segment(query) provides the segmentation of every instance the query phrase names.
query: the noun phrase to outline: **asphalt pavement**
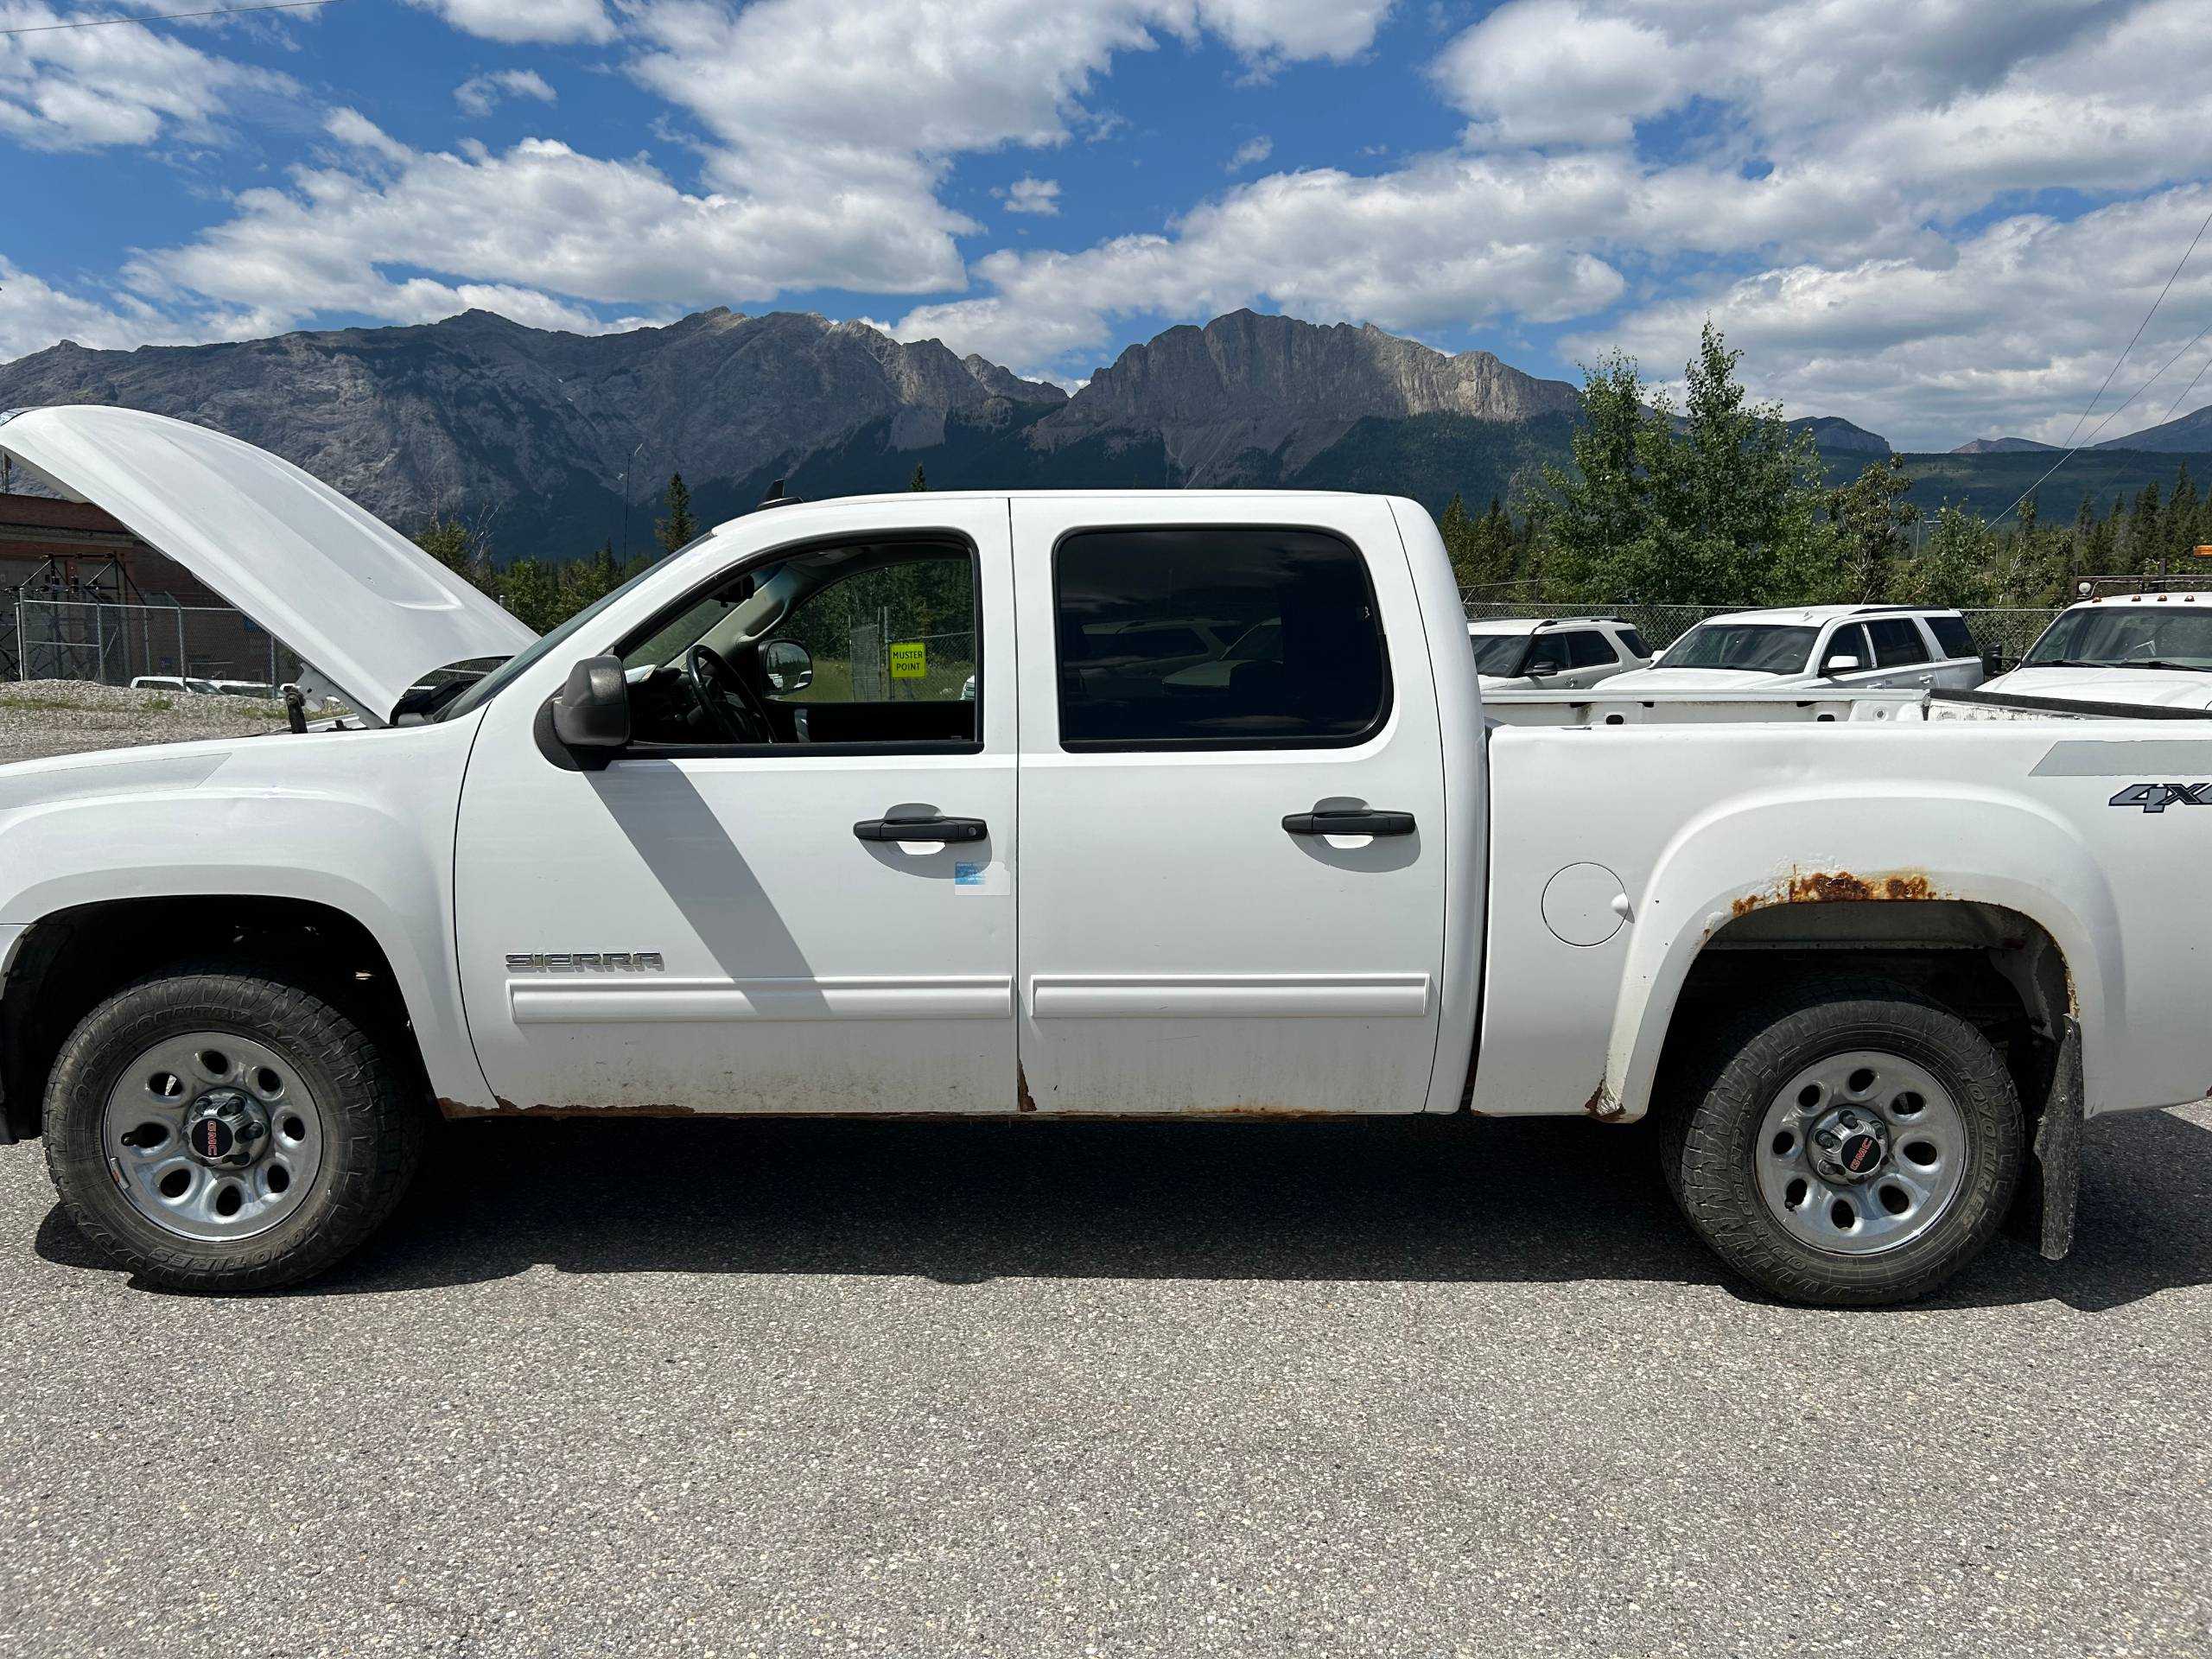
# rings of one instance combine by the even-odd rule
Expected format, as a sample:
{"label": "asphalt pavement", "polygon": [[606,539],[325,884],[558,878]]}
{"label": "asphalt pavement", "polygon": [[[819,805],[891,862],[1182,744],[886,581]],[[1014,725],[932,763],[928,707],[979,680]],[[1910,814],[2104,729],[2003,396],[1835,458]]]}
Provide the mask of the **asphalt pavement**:
{"label": "asphalt pavement", "polygon": [[2212,1109],[2093,1124],[2078,1252],[2054,1266],[2007,1239],[1936,1301],[1903,1310],[1831,1313],[1782,1307],[1726,1281],[1667,1206],[1644,1131],[1562,1121],[1249,1124],[480,1122],[446,1129],[429,1174],[389,1229],[343,1271],[291,1294],[226,1300],[161,1294],[99,1263],[54,1207],[36,1146],[0,1150],[0,1656],[801,1654],[2193,1654],[2212,1643]]}

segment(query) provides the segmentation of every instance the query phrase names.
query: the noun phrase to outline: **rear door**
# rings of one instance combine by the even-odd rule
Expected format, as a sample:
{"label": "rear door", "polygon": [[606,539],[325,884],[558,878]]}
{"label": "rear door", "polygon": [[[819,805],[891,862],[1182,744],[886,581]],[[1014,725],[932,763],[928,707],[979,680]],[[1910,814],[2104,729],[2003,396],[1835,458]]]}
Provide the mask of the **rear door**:
{"label": "rear door", "polygon": [[1919,618],[1934,646],[1934,683],[1940,688],[1970,689],[1980,685],[1986,676],[1980,649],[1963,618],[1955,613],[1942,613]]}
{"label": "rear door", "polygon": [[1917,624],[1909,615],[1872,618],[1865,625],[1873,649],[1878,684],[1887,686],[1928,687],[1936,683],[1930,649]]}
{"label": "rear door", "polygon": [[[1443,765],[1431,664],[1404,547],[1385,502],[1318,497],[1238,522],[1208,524],[1205,500],[1165,493],[1154,500],[1017,499],[1014,507],[1021,714],[1020,806],[1024,829],[1015,974],[1026,1103],[1047,1112],[1289,1114],[1410,1111],[1423,1105],[1437,1044],[1445,897]],[[1268,631],[1269,651],[1150,678],[1093,672],[1090,650],[1118,630],[1197,618]]]}

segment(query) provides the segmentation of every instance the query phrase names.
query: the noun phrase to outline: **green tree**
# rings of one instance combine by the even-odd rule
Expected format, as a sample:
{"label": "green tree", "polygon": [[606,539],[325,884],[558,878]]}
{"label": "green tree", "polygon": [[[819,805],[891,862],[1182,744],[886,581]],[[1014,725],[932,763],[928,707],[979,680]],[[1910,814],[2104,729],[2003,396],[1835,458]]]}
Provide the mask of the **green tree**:
{"label": "green tree", "polygon": [[[656,522],[655,537],[664,551],[672,553],[696,539],[702,531],[692,513],[690,493],[679,472],[672,473],[665,492],[667,516]],[[609,559],[613,558],[611,544],[604,551]]]}
{"label": "green tree", "polygon": [[908,487],[910,491],[921,492],[930,489],[923,465],[918,462],[915,467],[909,480]]}
{"label": "green tree", "polygon": [[488,594],[494,589],[491,550],[487,538],[461,520],[439,514],[413,537],[416,545],[445,567]]}
{"label": "green tree", "polygon": [[1695,604],[1755,603],[1771,598],[1802,602],[1810,592],[1831,591],[1844,582],[1840,538],[1827,511],[1830,499],[1809,433],[1789,431],[1777,404],[1751,401],[1735,375],[1739,358],[1709,321],[1687,372],[1687,393],[1680,416],[1665,395],[1647,397],[1635,361],[1616,353],[1586,371],[1580,420],[1573,443],[1573,467],[1544,469],[1541,562],[1576,601]]}
{"label": "green tree", "polygon": [[1901,457],[1892,454],[1885,461],[1870,462],[1853,482],[1835,492],[1830,502],[1830,520],[1840,539],[1842,583],[1848,597],[1863,603],[1888,598],[1895,571],[1910,550],[1904,534],[1918,521],[1918,512],[1906,498],[1910,486]]}

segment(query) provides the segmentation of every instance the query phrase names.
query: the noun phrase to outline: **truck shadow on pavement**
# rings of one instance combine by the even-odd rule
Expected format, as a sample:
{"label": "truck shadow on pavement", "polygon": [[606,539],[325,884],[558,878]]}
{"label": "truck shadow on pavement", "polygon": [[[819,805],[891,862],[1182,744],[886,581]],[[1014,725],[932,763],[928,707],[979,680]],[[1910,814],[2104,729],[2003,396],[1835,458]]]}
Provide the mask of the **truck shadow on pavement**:
{"label": "truck shadow on pavement", "polygon": [[[727,1120],[462,1122],[442,1126],[419,1183],[398,1214],[357,1256],[295,1295],[386,1294],[496,1280],[543,1264],[569,1273],[679,1272],[806,1274],[920,1274],[950,1284],[1013,1277],[1478,1281],[1652,1281],[1738,1287],[1687,1229],[1660,1185],[1651,1133],[1567,1121],[1451,1118],[1325,1122],[1087,1123],[1020,1119],[947,1122]],[[2119,1306],[2167,1288],[2212,1282],[2212,1131],[2169,1113],[2090,1126],[2078,1245],[2068,1262],[2052,1264],[2005,1236],[1948,1287],[1936,1305],[2001,1306],[2053,1300],[2082,1311]],[[100,1265],[57,1207],[39,1229],[39,1253],[57,1263]]]}

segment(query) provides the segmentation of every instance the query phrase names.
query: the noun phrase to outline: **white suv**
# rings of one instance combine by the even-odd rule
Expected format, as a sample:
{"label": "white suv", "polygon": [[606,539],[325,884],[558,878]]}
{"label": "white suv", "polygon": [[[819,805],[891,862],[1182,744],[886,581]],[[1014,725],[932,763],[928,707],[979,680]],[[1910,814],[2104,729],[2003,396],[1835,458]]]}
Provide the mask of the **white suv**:
{"label": "white suv", "polygon": [[2212,593],[2192,591],[2145,591],[2095,596],[2066,609],[2051,623],[2015,669],[1986,683],[1986,690],[2068,701],[2200,709],[2212,708]]}
{"label": "white suv", "polygon": [[1984,678],[1984,664],[1962,616],[1955,610],[1884,605],[1825,605],[1727,613],[1701,620],[1674,642],[1650,667],[1618,677],[1608,691],[1754,690],[1816,685],[1842,688],[1878,687],[1973,688]]}
{"label": "white suv", "polygon": [[1481,685],[1486,690],[1523,689],[1571,689],[1590,686],[1648,665],[1652,655],[1634,625],[1615,616],[1579,618],[1484,620],[1468,624]]}

